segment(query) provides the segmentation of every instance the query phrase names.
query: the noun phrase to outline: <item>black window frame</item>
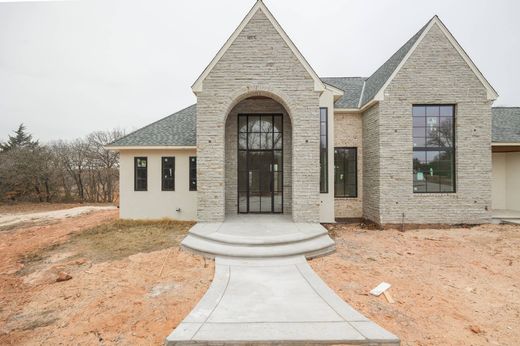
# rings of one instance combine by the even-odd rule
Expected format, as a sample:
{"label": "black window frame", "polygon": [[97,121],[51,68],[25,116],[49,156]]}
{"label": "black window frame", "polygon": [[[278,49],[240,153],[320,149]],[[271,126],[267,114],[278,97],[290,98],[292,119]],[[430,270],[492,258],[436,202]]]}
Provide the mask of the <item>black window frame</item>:
{"label": "black window frame", "polygon": [[[148,157],[138,156],[140,157],[134,157],[134,191],[147,191],[148,183]],[[144,169],[145,172],[145,176],[144,180],[145,184],[144,188],[138,188],[138,180],[143,178],[138,178],[138,169]],[[138,167],[138,160],[145,160],[146,162],[146,166],[144,167]]]}
{"label": "black window frame", "polygon": [[[334,185],[335,183],[334,190],[334,198],[358,198],[358,147],[334,147]],[[337,149],[344,152],[348,150],[354,152],[354,174],[355,184],[347,184],[348,179],[349,175],[348,169],[346,168],[346,164],[347,160],[343,160],[344,163],[343,168],[343,173],[345,177],[345,182],[343,188],[343,194],[341,195],[336,194],[337,189],[336,186],[336,173],[337,175],[336,168],[337,167],[336,160],[336,153]],[[355,191],[354,195],[348,195],[347,192],[348,191],[347,186],[350,185],[355,185]]]}
{"label": "black window frame", "polygon": [[197,156],[190,156],[189,159],[189,191],[197,191]]}
{"label": "black window frame", "polygon": [[[412,153],[419,152],[438,152],[443,151],[450,152],[452,164],[451,177],[453,187],[452,191],[442,191],[442,188],[438,189],[441,191],[428,191],[428,184],[426,184],[425,191],[415,191],[415,167],[412,168],[412,194],[455,194],[457,191],[456,146],[456,117],[457,105],[449,103],[447,104],[412,104],[412,122],[414,121],[414,107],[439,107],[439,127],[440,125],[440,118],[447,117],[441,115],[440,107],[452,107],[451,126],[451,146],[447,147],[436,146],[431,146],[426,142],[428,138],[428,134],[425,131],[425,142],[424,147],[414,146],[415,138],[420,138],[412,134]],[[434,116],[429,116],[427,108],[425,111],[425,120],[429,117],[436,117]],[[412,133],[416,127],[416,126],[412,123]],[[412,155],[412,166],[414,158]],[[427,128],[427,124],[425,124],[425,128]]]}
{"label": "black window frame", "polygon": [[[175,191],[175,175],[176,163],[175,156],[164,156],[162,157],[161,158],[161,191]],[[169,167],[165,167],[165,159],[171,159],[172,161],[172,168],[173,172],[171,177],[167,177],[165,174],[165,169],[170,169]],[[169,180],[173,181],[172,182],[172,184],[171,188],[167,188],[165,183]]]}
{"label": "black window frame", "polygon": [[[319,150],[320,154],[320,193],[329,193],[328,174],[328,107],[320,107],[319,116],[320,138]],[[325,126],[325,133],[322,132],[322,127],[323,123]],[[322,118],[322,111],[324,111],[325,117],[324,121]],[[323,139],[325,139],[324,144],[326,145],[322,146]]]}

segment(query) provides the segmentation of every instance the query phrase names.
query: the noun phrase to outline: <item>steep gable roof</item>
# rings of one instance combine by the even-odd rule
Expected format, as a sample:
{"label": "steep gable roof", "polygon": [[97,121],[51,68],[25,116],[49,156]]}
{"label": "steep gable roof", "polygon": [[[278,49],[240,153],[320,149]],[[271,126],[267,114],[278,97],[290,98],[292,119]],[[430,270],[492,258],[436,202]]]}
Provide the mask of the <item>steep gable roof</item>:
{"label": "steep gable roof", "polygon": [[329,85],[336,87],[344,92],[342,96],[335,102],[335,108],[343,108],[354,109],[358,108],[363,89],[363,86],[367,78],[363,77],[325,77],[321,78],[323,82]]}
{"label": "steep gable roof", "polygon": [[265,5],[262,0],[258,0],[223,46],[197,79],[192,86],[193,93],[201,92],[203,89],[203,81],[209,74],[213,68],[215,66],[252,18],[256,13],[258,11],[262,11],[294,54],[299,61],[314,80],[314,89],[317,91],[323,91],[325,87],[316,73],[297,48]]}
{"label": "steep gable roof", "polygon": [[499,143],[516,143],[520,142],[520,107],[492,107],[492,142]]}
{"label": "steep gable roof", "polygon": [[366,80],[366,83],[362,97],[360,106],[365,105],[368,101],[372,100],[388,81],[403,61],[407,55],[412,49],[423,33],[428,26],[429,22],[423,27],[411,38],[379,68]]}
{"label": "steep gable roof", "polygon": [[360,105],[362,107],[372,100],[376,100],[380,101],[384,99],[383,92],[406,62],[433,25],[437,25],[445,35],[453,46],[458,52],[475,74],[487,90],[488,100],[494,100],[499,96],[457,41],[438,17],[439,16],[435,16],[408,41],[377,70],[370,76],[366,82]]}
{"label": "steep gable roof", "polygon": [[147,147],[162,146],[168,146],[183,147],[196,145],[196,105],[192,105],[133,132],[106,146],[111,149],[139,146]]}

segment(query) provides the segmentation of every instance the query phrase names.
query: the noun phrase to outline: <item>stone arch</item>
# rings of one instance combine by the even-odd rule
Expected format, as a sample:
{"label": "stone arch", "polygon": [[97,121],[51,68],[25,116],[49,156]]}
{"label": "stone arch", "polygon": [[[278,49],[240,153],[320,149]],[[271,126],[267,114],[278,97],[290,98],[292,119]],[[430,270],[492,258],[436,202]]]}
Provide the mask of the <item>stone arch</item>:
{"label": "stone arch", "polygon": [[248,85],[250,86],[245,86],[237,90],[229,96],[229,102],[225,110],[224,117],[224,124],[226,121],[228,116],[231,111],[237,104],[246,99],[257,96],[261,96],[268,97],[274,100],[280,104],[284,107],[292,123],[294,122],[294,112],[295,106],[288,95],[279,90],[275,89],[268,85]]}
{"label": "stone arch", "polygon": [[225,147],[224,151],[225,171],[225,180],[224,178],[225,190],[224,196],[225,202],[225,215],[232,215],[238,213],[238,178],[237,174],[238,168],[237,153],[238,149],[237,142],[237,130],[238,126],[237,122],[238,114],[260,114],[283,113],[283,210],[283,214],[292,215],[292,197],[293,165],[292,161],[293,143],[292,133],[293,125],[293,119],[291,110],[294,109],[286,95],[271,88],[257,88],[245,87],[230,95],[228,105],[225,109],[224,119],[223,123],[224,127],[224,137]]}

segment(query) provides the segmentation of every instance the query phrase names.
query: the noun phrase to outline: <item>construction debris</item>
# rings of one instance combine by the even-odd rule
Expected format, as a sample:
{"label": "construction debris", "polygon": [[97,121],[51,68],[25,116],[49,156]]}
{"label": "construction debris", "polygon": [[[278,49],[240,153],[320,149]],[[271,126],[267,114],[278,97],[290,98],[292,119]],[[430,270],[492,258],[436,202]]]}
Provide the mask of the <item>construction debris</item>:
{"label": "construction debris", "polygon": [[370,291],[370,295],[371,294],[375,296],[379,296],[392,286],[390,284],[385,282],[381,282],[380,284]]}

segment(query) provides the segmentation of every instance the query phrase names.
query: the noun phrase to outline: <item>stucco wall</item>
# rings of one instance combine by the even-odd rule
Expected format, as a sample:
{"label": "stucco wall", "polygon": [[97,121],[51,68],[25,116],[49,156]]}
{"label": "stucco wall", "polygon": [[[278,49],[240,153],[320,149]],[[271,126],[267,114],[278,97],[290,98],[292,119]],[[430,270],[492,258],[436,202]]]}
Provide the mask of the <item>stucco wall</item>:
{"label": "stucco wall", "polygon": [[317,222],[319,218],[319,93],[314,90],[314,81],[263,12],[258,10],[226,52],[203,81],[203,90],[197,93],[197,118],[198,174],[198,218],[203,221],[223,221],[225,216],[225,122],[227,115],[239,101],[250,96],[261,95],[271,97],[282,104],[291,116],[293,139],[292,213],[294,221],[309,222]]}
{"label": "stucco wall", "polygon": [[506,205],[507,209],[520,210],[520,155],[519,151],[514,153],[507,153],[506,156],[507,171],[506,176],[506,187],[507,191],[506,196]]}
{"label": "stucco wall", "polygon": [[363,195],[362,191],[363,181],[363,162],[362,115],[359,113],[336,113],[334,116],[334,147],[357,147],[357,193],[358,197],[354,198],[335,198],[335,213],[337,218],[359,218],[363,217]]}
{"label": "stucco wall", "polygon": [[509,153],[493,153],[493,196],[492,205],[493,209],[501,209],[520,210],[520,152],[513,152]]}
{"label": "stucco wall", "polygon": [[[189,191],[189,156],[196,156],[195,150],[123,150],[120,154],[120,218],[125,219],[153,219],[170,218],[180,220],[196,220],[196,191]],[[161,160],[162,156],[175,156],[175,191],[161,191]],[[134,157],[144,157],[148,157],[148,191],[134,191]],[[181,208],[180,213],[175,210]]]}
{"label": "stucco wall", "polygon": [[506,209],[506,173],[507,169],[506,162],[506,153],[492,153],[492,209]]}
{"label": "stucco wall", "polygon": [[292,129],[290,119],[283,106],[271,99],[246,99],[237,104],[230,113],[226,121],[225,166],[225,189],[226,215],[230,215],[237,214],[237,182],[237,118],[239,113],[248,114],[252,114],[256,113],[260,114],[279,113],[283,114],[283,206],[284,214],[291,214],[292,210],[292,187],[291,183],[292,175],[292,135],[291,137]]}
{"label": "stucco wall", "polygon": [[[400,223],[404,212],[404,222],[415,223],[479,223],[491,221],[491,102],[487,100],[486,89],[463,59],[445,36],[437,25],[434,25],[384,92],[384,101],[380,102],[379,130],[380,170],[380,223]],[[413,104],[456,104],[455,118],[456,174],[456,193],[448,194],[414,194],[412,175],[412,108]]]}

